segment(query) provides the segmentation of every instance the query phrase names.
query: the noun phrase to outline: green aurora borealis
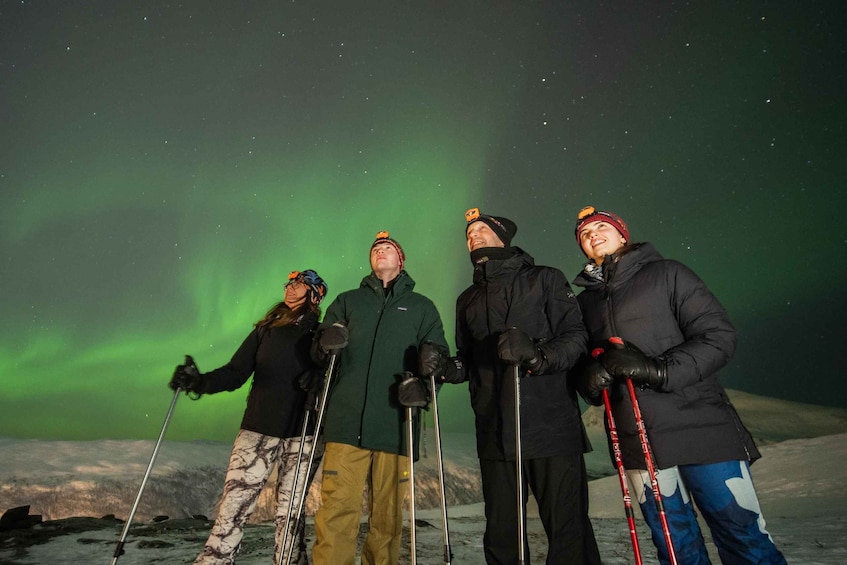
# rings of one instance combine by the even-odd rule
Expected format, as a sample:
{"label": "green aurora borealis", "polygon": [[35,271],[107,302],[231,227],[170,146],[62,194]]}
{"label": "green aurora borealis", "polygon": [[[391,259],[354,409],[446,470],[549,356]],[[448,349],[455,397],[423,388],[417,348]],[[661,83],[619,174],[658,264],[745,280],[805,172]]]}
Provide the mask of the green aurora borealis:
{"label": "green aurora borealis", "polygon": [[[697,271],[727,308],[739,331],[739,350],[722,377],[727,387],[792,400],[847,408],[847,387],[838,354],[847,335],[845,204],[845,28],[839,3],[780,3],[720,8],[715,5],[622,7],[616,3],[363,3],[253,2],[98,2],[7,2],[0,7],[0,108],[4,119],[0,155],[0,301],[0,436],[71,439],[156,437],[172,395],[166,383],[186,352],[206,371],[226,362],[261,315],[279,298],[288,271],[314,267],[329,283],[330,297],[357,285],[368,270],[367,253],[375,232],[386,228],[405,248],[409,273],[442,314],[451,343],[455,300],[472,275],[462,235],[464,210],[472,206],[514,219],[520,228],[514,243],[573,278],[584,260],[573,239],[574,215],[586,203],[614,210],[626,218],[634,235]],[[168,438],[232,440],[243,412],[247,386],[235,393],[179,401]],[[449,430],[473,426],[465,387],[447,387],[441,395],[442,421]]]}

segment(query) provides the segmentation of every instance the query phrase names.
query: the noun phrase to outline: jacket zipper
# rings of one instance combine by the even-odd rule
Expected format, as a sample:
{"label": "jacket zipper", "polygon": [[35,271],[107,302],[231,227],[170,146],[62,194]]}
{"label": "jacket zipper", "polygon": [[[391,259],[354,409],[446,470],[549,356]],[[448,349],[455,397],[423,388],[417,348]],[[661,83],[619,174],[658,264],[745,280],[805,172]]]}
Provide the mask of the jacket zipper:
{"label": "jacket zipper", "polygon": [[379,314],[372,341],[371,351],[369,357],[368,370],[367,370],[365,386],[365,396],[360,415],[360,424],[358,436],[358,447],[362,447],[363,426],[368,399],[369,383],[371,374],[371,370],[376,344],[376,340],[381,324],[382,318],[387,308],[388,298],[383,289],[379,289],[383,294],[383,302]]}

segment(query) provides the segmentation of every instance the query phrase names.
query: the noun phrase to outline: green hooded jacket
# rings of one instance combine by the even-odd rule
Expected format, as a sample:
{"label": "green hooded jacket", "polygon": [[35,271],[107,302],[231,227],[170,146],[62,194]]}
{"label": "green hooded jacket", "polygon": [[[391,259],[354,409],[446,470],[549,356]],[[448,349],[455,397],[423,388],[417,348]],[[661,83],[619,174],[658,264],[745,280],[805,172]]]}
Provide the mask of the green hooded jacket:
{"label": "green hooded jacket", "polygon": [[326,442],[342,443],[366,449],[406,455],[405,409],[397,400],[398,383],[404,371],[418,373],[418,346],[426,340],[447,348],[440,315],[431,300],[413,291],[416,282],[403,270],[386,293],[380,280],[372,273],[363,279],[359,288],[340,294],[329,307],[319,331],[337,322],[345,324],[349,331],[348,346],[341,351],[333,377],[324,420],[324,438]]}

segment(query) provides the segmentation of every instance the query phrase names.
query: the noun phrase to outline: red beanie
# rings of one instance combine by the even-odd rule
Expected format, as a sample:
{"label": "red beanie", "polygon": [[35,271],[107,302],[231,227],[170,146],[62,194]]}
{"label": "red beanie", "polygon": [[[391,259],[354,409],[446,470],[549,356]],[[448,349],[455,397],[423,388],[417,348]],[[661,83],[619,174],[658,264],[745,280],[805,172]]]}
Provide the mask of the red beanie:
{"label": "red beanie", "polygon": [[579,211],[574,234],[575,233],[577,243],[581,246],[579,235],[580,230],[589,223],[597,221],[605,222],[611,225],[629,242],[630,238],[628,227],[621,217],[609,211],[603,211],[597,210],[592,206],[586,206]]}

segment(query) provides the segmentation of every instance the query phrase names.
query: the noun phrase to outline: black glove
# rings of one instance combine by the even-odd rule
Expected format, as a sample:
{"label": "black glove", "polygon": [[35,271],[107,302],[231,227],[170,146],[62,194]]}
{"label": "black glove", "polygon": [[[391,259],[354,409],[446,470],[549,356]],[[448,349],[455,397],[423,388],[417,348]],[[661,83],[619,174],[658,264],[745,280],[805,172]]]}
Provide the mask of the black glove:
{"label": "black glove", "polygon": [[448,369],[449,353],[443,346],[438,345],[431,341],[424,341],[419,348],[419,375],[427,379],[434,376],[437,382],[442,381],[444,376]]}
{"label": "black glove", "polygon": [[298,384],[303,391],[314,393],[319,393],[323,390],[325,376],[324,371],[317,369],[311,369],[313,370],[308,370],[301,374],[298,380]]}
{"label": "black glove", "polygon": [[398,389],[398,399],[401,405],[408,407],[427,407],[429,400],[429,392],[427,387],[423,381],[415,376],[410,372],[407,371],[403,373]]}
{"label": "black glove", "polygon": [[442,383],[443,382],[454,384],[459,384],[464,382],[467,380],[466,375],[462,361],[457,357],[451,357],[446,359],[446,368],[444,373],[441,378]]}
{"label": "black glove", "polygon": [[530,336],[518,328],[512,327],[500,334],[498,341],[498,354],[500,359],[505,362],[511,364],[517,364],[530,370],[530,372],[539,373],[543,372],[544,356]]}
{"label": "black glove", "polygon": [[603,405],[603,391],[608,389],[613,381],[613,377],[609,373],[597,359],[592,359],[585,367],[583,374],[583,389],[586,400],[595,405]]}
{"label": "black glove", "polygon": [[449,350],[430,341],[424,341],[419,349],[419,376],[426,378],[434,375],[437,383],[445,383],[458,384],[466,381],[462,363],[457,357],[449,357]]}
{"label": "black glove", "polygon": [[348,345],[349,331],[343,324],[335,323],[323,330],[319,338],[319,345],[322,351],[328,353],[336,353],[343,349]]}
{"label": "black glove", "polygon": [[203,389],[202,377],[193,359],[190,355],[185,355],[185,363],[176,367],[169,386],[173,391],[182,390],[187,394],[191,393],[193,399],[198,399],[202,394],[202,387]]}
{"label": "black glove", "polygon": [[603,366],[613,377],[631,378],[632,382],[642,388],[650,388],[656,390],[662,389],[667,384],[667,372],[665,360],[661,358],[649,358],[632,343],[626,342],[622,345],[611,341],[600,359]]}
{"label": "black glove", "polygon": [[313,369],[303,372],[298,379],[298,384],[303,391],[307,392],[307,396],[305,404],[307,410],[315,410],[317,406],[318,400],[323,391],[325,379],[324,371],[317,369]]}

